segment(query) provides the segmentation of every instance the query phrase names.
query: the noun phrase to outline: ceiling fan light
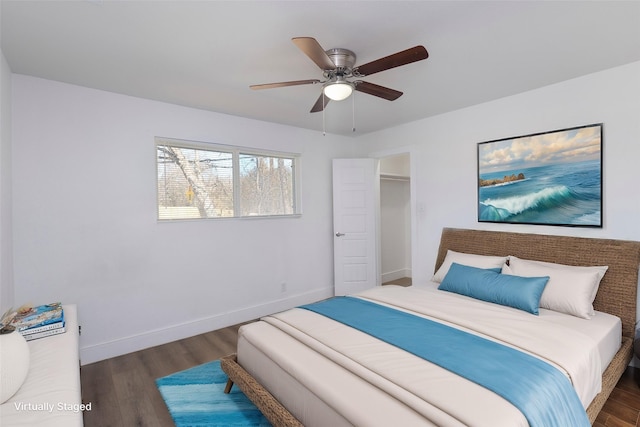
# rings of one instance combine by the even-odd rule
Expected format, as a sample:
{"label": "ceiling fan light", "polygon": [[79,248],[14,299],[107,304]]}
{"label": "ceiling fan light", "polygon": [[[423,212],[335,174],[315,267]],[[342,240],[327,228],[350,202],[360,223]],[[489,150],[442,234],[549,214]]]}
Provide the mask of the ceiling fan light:
{"label": "ceiling fan light", "polygon": [[323,90],[325,95],[332,100],[336,101],[340,101],[346,99],[352,94],[353,90],[353,85],[347,82],[341,81],[326,84]]}

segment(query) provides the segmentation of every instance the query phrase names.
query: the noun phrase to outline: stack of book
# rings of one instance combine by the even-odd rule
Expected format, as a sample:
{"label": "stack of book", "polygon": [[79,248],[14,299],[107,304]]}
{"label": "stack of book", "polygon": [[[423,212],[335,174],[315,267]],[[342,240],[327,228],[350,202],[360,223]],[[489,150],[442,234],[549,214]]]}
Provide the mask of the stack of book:
{"label": "stack of book", "polygon": [[12,323],[16,330],[20,332],[27,341],[63,333],[66,331],[63,308],[60,302],[33,307],[21,308]]}

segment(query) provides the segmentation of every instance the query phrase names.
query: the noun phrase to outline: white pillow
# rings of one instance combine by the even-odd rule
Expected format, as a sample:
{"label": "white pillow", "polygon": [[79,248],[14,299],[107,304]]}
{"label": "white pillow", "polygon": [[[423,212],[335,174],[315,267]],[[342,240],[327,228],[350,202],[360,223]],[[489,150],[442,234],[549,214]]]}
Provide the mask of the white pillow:
{"label": "white pillow", "polygon": [[24,337],[16,330],[9,333],[0,335],[0,404],[4,403],[12,397],[20,388],[26,379],[29,370],[30,360],[30,349]]}
{"label": "white pillow", "polygon": [[488,256],[464,253],[448,250],[444,260],[442,264],[433,277],[431,281],[440,283],[449,270],[449,269],[454,262],[458,264],[479,268],[501,268],[506,261],[508,257],[492,256]]}
{"label": "white pillow", "polygon": [[587,267],[566,265],[539,261],[525,260],[510,255],[508,267],[505,263],[501,273],[527,277],[549,276],[550,278],[540,300],[540,307],[582,318],[589,319],[594,315],[593,302],[597,293],[600,282],[609,266],[591,266]]}

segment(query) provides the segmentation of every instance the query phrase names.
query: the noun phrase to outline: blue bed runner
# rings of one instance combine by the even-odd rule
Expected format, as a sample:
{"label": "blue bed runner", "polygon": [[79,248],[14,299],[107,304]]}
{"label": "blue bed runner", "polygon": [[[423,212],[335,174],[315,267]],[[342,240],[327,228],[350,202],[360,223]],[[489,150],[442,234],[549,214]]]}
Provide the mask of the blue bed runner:
{"label": "blue bed runner", "polygon": [[320,302],[299,307],[317,313],[347,325],[411,353],[478,384],[494,392],[513,404],[523,413],[531,427],[579,427],[591,425],[578,396],[570,382],[558,369],[535,357],[495,342],[434,321],[354,297],[336,297]]}

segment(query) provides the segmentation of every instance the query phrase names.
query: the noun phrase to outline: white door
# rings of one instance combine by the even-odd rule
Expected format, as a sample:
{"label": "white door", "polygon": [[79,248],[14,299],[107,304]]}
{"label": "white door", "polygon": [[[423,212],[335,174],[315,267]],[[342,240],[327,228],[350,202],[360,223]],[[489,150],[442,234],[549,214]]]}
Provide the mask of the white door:
{"label": "white door", "polygon": [[378,225],[377,216],[378,189],[379,176],[377,159],[333,159],[334,253],[334,263],[335,295],[341,295],[350,294],[370,288],[378,285],[378,255],[376,238]]}

